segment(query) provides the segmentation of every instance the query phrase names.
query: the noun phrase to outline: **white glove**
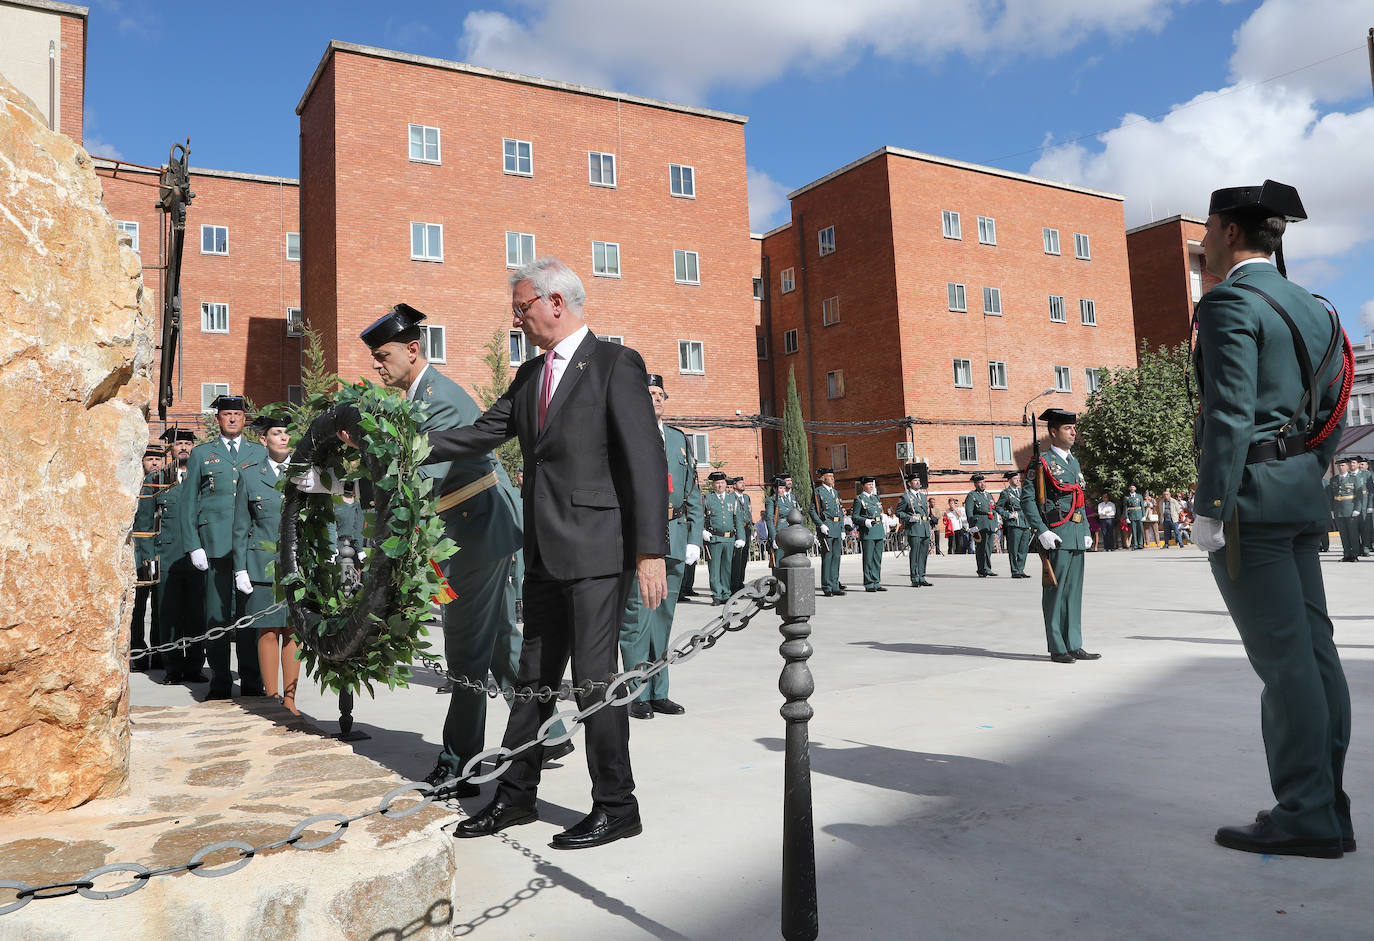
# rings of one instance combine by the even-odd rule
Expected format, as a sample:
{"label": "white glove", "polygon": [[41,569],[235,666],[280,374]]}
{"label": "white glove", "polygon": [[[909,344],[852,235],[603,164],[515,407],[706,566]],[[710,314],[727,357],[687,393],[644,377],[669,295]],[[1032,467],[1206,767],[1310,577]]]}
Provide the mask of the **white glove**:
{"label": "white glove", "polygon": [[1090,534],[1085,537],[1085,549],[1092,549],[1094,542],[1093,538]]}
{"label": "white glove", "polygon": [[247,595],[251,595],[254,589],[247,572],[242,570],[235,573],[235,586],[240,593]]}
{"label": "white glove", "polygon": [[826,524],[821,524],[820,529],[821,534],[828,537],[830,535],[828,527]]}
{"label": "white glove", "polygon": [[1223,521],[1199,515],[1195,519],[1192,531],[1192,539],[1197,548],[1210,553],[1224,548],[1226,544],[1223,529]]}
{"label": "white glove", "polygon": [[1057,548],[1062,544],[1062,540],[1057,534],[1052,531],[1047,530],[1039,535],[1038,540],[1043,549],[1048,550],[1053,550]]}
{"label": "white glove", "polygon": [[739,549],[744,548],[745,544],[744,539],[737,539],[734,543],[734,548]]}
{"label": "white glove", "polygon": [[870,529],[876,524],[877,520],[869,519],[864,519],[864,524],[866,528]]}
{"label": "white glove", "polygon": [[701,552],[701,548],[694,544],[688,544],[685,550],[684,564],[687,566],[695,565],[700,560]]}
{"label": "white glove", "polygon": [[366,551],[362,549],[358,549],[356,553],[358,562],[361,564],[366,561],[367,555]]}
{"label": "white glove", "polygon": [[702,537],[704,542],[709,542],[713,541],[714,537],[709,530],[703,530]]}
{"label": "white glove", "polygon": [[1367,514],[1374,514],[1374,508],[1368,508],[1366,511]]}
{"label": "white glove", "polygon": [[308,471],[297,475],[290,479],[302,493],[342,493],[342,483],[330,474],[328,485],[324,479],[326,473],[320,467],[311,467]]}
{"label": "white glove", "polygon": [[198,571],[207,571],[209,567],[207,555],[203,548],[196,548],[189,553],[189,557],[192,564]]}

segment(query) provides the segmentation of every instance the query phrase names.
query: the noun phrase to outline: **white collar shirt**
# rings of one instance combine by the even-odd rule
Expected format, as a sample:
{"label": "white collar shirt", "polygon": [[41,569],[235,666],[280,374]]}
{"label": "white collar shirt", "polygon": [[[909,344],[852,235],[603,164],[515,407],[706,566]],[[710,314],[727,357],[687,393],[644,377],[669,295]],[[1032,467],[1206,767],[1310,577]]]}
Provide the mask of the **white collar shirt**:
{"label": "white collar shirt", "polygon": [[1069,451],[1052,445],[1050,450],[1057,455],[1063,460],[1067,461],[1069,455]]}
{"label": "white collar shirt", "polygon": [[1268,257],[1254,257],[1248,258],[1238,262],[1230,268],[1224,280],[1229,280],[1236,272],[1240,268],[1245,265],[1255,263],[1269,263]]}
{"label": "white collar shirt", "polygon": [[238,436],[234,438],[229,438],[221,435],[220,439],[226,450],[232,453],[236,453],[237,448],[241,447],[242,436]]}
{"label": "white collar shirt", "polygon": [[406,399],[410,401],[414,401],[417,395],[420,384],[425,374],[430,367],[427,363],[425,368],[418,373],[406,392]]}
{"label": "white collar shirt", "polygon": [[[569,361],[584,338],[589,333],[589,329],[585,324],[558,343],[544,355],[553,358],[552,374],[547,398],[551,401],[557,389],[566,370]],[[541,386],[541,396],[544,391]]]}

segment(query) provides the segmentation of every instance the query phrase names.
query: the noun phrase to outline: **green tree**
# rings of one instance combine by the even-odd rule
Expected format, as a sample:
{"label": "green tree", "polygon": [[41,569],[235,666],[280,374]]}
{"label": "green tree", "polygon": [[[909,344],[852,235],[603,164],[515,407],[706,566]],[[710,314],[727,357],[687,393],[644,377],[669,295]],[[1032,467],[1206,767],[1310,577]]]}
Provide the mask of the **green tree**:
{"label": "green tree", "polygon": [[[810,447],[805,430],[799,397],[796,386],[794,370],[789,366],[788,388],[783,418],[781,473],[792,475],[795,495],[800,506],[804,508],[810,505],[812,497],[810,458]],[[806,525],[811,526],[808,518]],[[806,514],[803,508],[804,520]]]}
{"label": "green tree", "polygon": [[[483,346],[482,361],[489,371],[490,384],[475,387],[478,400],[484,410],[491,407],[507,390],[511,381],[507,330],[497,329]],[[518,440],[512,439],[499,446],[494,452],[509,476],[514,480],[516,472],[523,460]]]}
{"label": "green tree", "polygon": [[1190,367],[1187,343],[1170,348],[1161,346],[1152,351],[1142,341],[1138,367],[1104,368],[1099,371],[1099,389],[1091,395],[1078,423],[1079,436],[1075,449],[1090,493],[1105,492],[1120,500],[1129,483],[1158,495],[1165,487],[1178,491],[1191,489],[1195,480],[1190,407],[1184,381]]}

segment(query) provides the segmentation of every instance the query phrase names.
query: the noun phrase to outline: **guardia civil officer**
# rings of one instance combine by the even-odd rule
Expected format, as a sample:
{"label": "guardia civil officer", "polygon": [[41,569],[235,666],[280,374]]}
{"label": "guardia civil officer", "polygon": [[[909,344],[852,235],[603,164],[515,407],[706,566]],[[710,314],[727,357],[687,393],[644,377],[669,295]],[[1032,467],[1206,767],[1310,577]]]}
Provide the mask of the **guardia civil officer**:
{"label": "guardia civil officer", "polygon": [[[155,563],[155,533],[152,523],[156,494],[165,484],[162,473],[165,450],[159,445],[147,445],[142,461],[143,477],[131,537],[134,550],[136,589],[130,631],[130,651],[146,648],[145,628],[150,607],[152,622],[146,636],[151,639],[160,636],[157,595],[158,581]],[[161,666],[161,657],[153,655],[131,658],[130,670],[140,672]],[[141,518],[148,520],[146,528],[140,525]]]}
{"label": "guardia civil officer", "polygon": [[1198,466],[1193,539],[1209,556],[1212,573],[1264,689],[1261,698],[1262,731],[1275,805],[1246,825],[1221,827],[1214,838],[1223,846],[1247,852],[1337,858],[1356,848],[1343,773],[1351,722],[1350,699],[1327,608],[1317,549],[1327,512],[1321,477],[1338,444],[1354,359],[1334,314],[1283,275],[1281,238],[1287,223],[1307,218],[1295,188],[1266,180],[1262,185],[1221,189],[1212,194],[1203,246],[1208,269],[1223,281],[1203,296],[1196,310],[1197,342],[1193,364],[1202,404],[1197,417]]}
{"label": "guardia civil officer", "polygon": [[714,605],[724,605],[730,596],[729,588],[734,552],[744,549],[740,508],[734,493],[726,488],[726,474],[722,471],[713,471],[708,477],[713,489],[704,496],[704,518],[701,536],[708,556],[710,584]]}
{"label": "guardia civil officer", "polygon": [[1144,548],[1144,529],[1145,503],[1142,495],[1137,492],[1136,486],[1132,484],[1128,489],[1128,493],[1123,502],[1126,517],[1131,537],[1130,549],[1135,550]]}
{"label": "guardia civil officer", "polygon": [[1040,544],[1043,555],[1048,558],[1054,576],[1046,575],[1042,582],[1042,610],[1050,659],[1055,662],[1070,664],[1078,660],[1097,660],[1101,654],[1087,652],[1082,648],[1081,627],[1081,605],[1085,553],[1093,544],[1085,513],[1084,479],[1078,461],[1070,452],[1076,438],[1076,414],[1052,407],[1038,416],[1047,426],[1048,450],[1033,461],[1026,475],[1028,494],[1022,505],[1024,515]]}
{"label": "guardia civil officer", "polygon": [[859,532],[865,592],[887,591],[881,584],[881,570],[885,531],[883,523],[881,502],[876,493],[876,477],[863,475],[858,481],[863,490],[855,496],[851,510],[851,515]]}
{"label": "guardia civil officer", "polygon": [[[238,603],[234,584],[233,527],[235,498],[242,470],[256,465],[267,455],[264,446],[243,436],[245,424],[244,397],[236,395],[221,395],[213,402],[220,434],[194,447],[188,460],[181,517],[182,539],[194,568],[203,572],[204,605],[201,626],[207,628],[229,624],[236,618]],[[264,696],[258,661],[256,631],[234,631],[233,644],[238,660],[240,689],[243,696]],[[207,699],[227,699],[232,697],[232,675],[230,669],[230,635],[224,635],[205,644],[211,675]]]}
{"label": "guardia civil officer", "polygon": [[1358,473],[1365,495],[1361,515],[1360,529],[1361,557],[1367,557],[1374,548],[1374,473],[1370,472],[1368,459],[1360,456],[1356,461],[1358,468]]}
{"label": "guardia civil officer", "polygon": [[1021,506],[1027,497],[1020,472],[1015,470],[1005,473],[1007,483],[999,495],[995,508],[1003,522],[1007,554],[1009,558],[1012,578],[1030,578],[1024,571],[1031,538],[1031,531]]}
{"label": "guardia civil officer", "polygon": [[925,579],[926,567],[932,535],[929,501],[920,472],[916,467],[908,467],[902,472],[907,485],[897,505],[897,516],[904,526],[908,537],[910,578],[913,587],[932,587],[932,583]]}
{"label": "guardia civil officer", "polygon": [[968,526],[976,548],[976,570],[979,577],[997,576],[992,567],[992,555],[993,541],[997,527],[997,515],[994,510],[992,497],[986,490],[985,475],[978,471],[970,477],[975,487],[965,495],[964,508]]}
{"label": "guardia civil officer", "polygon": [[1352,473],[1348,459],[1341,459],[1336,462],[1336,472],[1326,486],[1331,515],[1334,519],[1341,539],[1343,555],[1340,562],[1358,562],[1360,543],[1359,531],[1361,516],[1361,507],[1364,497],[1357,474]]}
{"label": "guardia civil officer", "polygon": [[[195,436],[190,429],[169,427],[162,436],[169,448],[166,466],[151,507],[141,502],[136,526],[142,531],[155,530],[154,549],[160,580],[158,595],[160,636],[155,637],[154,643],[161,644],[203,633],[203,574],[192,565],[185,546],[181,519],[185,511],[184,482]],[[172,650],[163,655],[164,685],[185,682],[209,682],[203,672],[206,646],[201,642],[184,649]]]}
{"label": "guardia civil officer", "polygon": [[767,497],[764,504],[763,519],[768,528],[770,541],[775,550],[778,546],[777,539],[778,534],[789,525],[788,516],[793,509],[799,509],[793,489],[793,480],[791,474],[780,474],[773,477],[774,492]]}
{"label": "guardia civil officer", "polygon": [[842,553],[844,529],[844,512],[842,502],[835,487],[835,476],[832,467],[818,468],[819,485],[813,489],[813,505],[810,511],[810,517],[816,528],[822,558],[821,567],[821,584],[824,595],[828,597],[845,594],[839,583],[839,570]]}
{"label": "guardia civil officer", "polygon": [[732,490],[739,505],[739,510],[743,524],[743,537],[745,549],[735,552],[731,577],[730,590],[732,595],[743,587],[753,534],[752,500],[746,490],[745,479],[742,475],[727,479],[727,484]]}

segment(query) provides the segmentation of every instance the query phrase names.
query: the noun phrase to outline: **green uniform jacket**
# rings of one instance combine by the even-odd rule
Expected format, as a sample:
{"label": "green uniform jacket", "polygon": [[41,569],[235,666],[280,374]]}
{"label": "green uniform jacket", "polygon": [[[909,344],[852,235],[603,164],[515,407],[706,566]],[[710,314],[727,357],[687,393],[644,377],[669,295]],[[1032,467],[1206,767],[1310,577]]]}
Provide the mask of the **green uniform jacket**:
{"label": "green uniform jacket", "polygon": [[[1062,549],[1085,550],[1090,533],[1084,506],[1071,513],[1074,496],[1072,490],[1060,491],[1047,480],[1045,486],[1045,500],[1042,504],[1036,499],[1037,490],[1035,481],[1044,468],[1033,462],[1026,476],[1026,497],[1022,502],[1023,512],[1036,537],[1051,529],[1062,539]],[[1076,487],[1081,495],[1084,480],[1078,461],[1070,452],[1065,459],[1051,449],[1046,449],[1042,454],[1042,459],[1049,468],[1051,476],[1063,485],[1071,488]],[[1048,524],[1067,519],[1064,523],[1052,527]]]}
{"label": "green uniform jacket", "polygon": [[739,502],[731,491],[727,490],[724,494],[717,494],[713,491],[707,492],[703,498],[704,511],[703,529],[711,533],[713,543],[726,542],[733,544],[734,540],[743,538],[742,524],[746,521],[741,517]]}
{"label": "green uniform jacket", "polygon": [[1359,516],[1359,506],[1362,496],[1355,473],[1333,476],[1327,484],[1327,491],[1331,516],[1338,518],[1349,518]]}
{"label": "green uniform jacket", "polygon": [[993,511],[993,502],[992,495],[986,491],[980,491],[976,489],[967,493],[964,502],[965,515],[970,529],[988,533],[996,532],[997,527],[996,515]]}
{"label": "green uniform jacket", "polygon": [[1144,520],[1145,510],[1145,506],[1143,497],[1139,492],[1126,495],[1123,505],[1125,509],[1126,519],[1130,522],[1138,522]]}
{"label": "green uniform jacket", "polygon": [[668,559],[684,560],[686,546],[692,544],[700,545],[703,522],[702,504],[695,459],[690,441],[681,429],[664,424],[663,432],[670,484],[668,500],[670,511],[676,514],[667,524],[669,540]]}
{"label": "green uniform jacket", "polygon": [[[885,528],[882,522],[882,511],[880,498],[875,494],[859,493],[852,504],[851,514],[860,534],[862,540],[881,540],[885,538]],[[874,525],[865,527],[861,520],[877,520]]]}
{"label": "green uniform jacket", "polygon": [[256,464],[267,455],[265,446],[240,436],[237,456],[232,457],[219,435],[193,448],[187,463],[187,474],[183,483],[185,504],[181,515],[182,539],[187,553],[202,547],[209,558],[220,558],[232,555],[235,498],[241,471]]}
{"label": "green uniform jacket", "polygon": [[915,491],[909,490],[904,491],[897,505],[897,515],[906,528],[910,540],[930,539],[931,533],[927,492],[921,490]]}
{"label": "green uniform jacket", "polygon": [[813,506],[809,513],[811,521],[818,527],[823,524],[827,526],[829,533],[825,538],[838,538],[843,536],[843,506],[838,494],[834,489],[819,483],[813,491]]}
{"label": "green uniform jacket", "polygon": [[1351,472],[1356,479],[1359,492],[1357,499],[1357,511],[1362,514],[1368,510],[1371,504],[1371,497],[1374,497],[1371,493],[1371,486],[1374,482],[1374,474],[1369,471],[1360,470]]}
{"label": "green uniform jacket", "polygon": [[996,512],[1003,519],[1005,528],[1012,529],[1025,528],[1029,527],[1023,508],[1023,501],[1029,497],[1024,486],[1019,488],[1007,486],[1001,492],[995,505]]}
{"label": "green uniform jacket", "polygon": [[361,502],[356,499],[351,503],[343,502],[335,504],[335,511],[336,541],[341,542],[346,539],[351,540],[355,548],[361,549],[366,517]]}
{"label": "green uniform jacket", "polygon": [[752,513],[752,502],[751,498],[748,494],[735,491],[736,497],[739,503],[739,510],[741,522],[741,528],[743,529],[745,525],[752,524],[754,519]]}
{"label": "green uniform jacket", "polygon": [[156,535],[140,536],[137,533],[153,533],[157,518],[156,513],[156,498],[161,489],[162,471],[155,471],[145,476],[140,492],[134,520],[132,541],[134,546],[136,570],[156,555]]}
{"label": "green uniform jacket", "polygon": [[155,548],[161,575],[164,579],[172,566],[188,554],[183,535],[182,516],[185,510],[183,497],[187,493],[185,483],[171,485],[158,491],[154,501],[154,512],[159,520],[158,534],[155,538]]}
{"label": "green uniform jacket", "polygon": [[[789,492],[780,496],[776,492],[767,497],[764,507],[763,520],[769,528],[770,538],[776,539],[778,531],[788,526],[787,518],[793,508],[799,508],[794,494]],[[776,526],[774,522],[774,514],[776,506]]]}
{"label": "green uniform jacket", "polygon": [[236,497],[233,530],[234,572],[246,571],[251,581],[260,584],[270,584],[274,579],[267,573],[267,565],[275,559],[275,551],[264,547],[264,541],[274,544],[279,540],[283,492],[277,488],[278,477],[265,455],[257,465],[242,469]]}
{"label": "green uniform jacket", "polygon": [[[1267,261],[1245,264],[1201,298],[1197,312],[1198,336],[1194,366],[1201,397],[1198,436],[1200,449],[1194,509],[1198,515],[1227,520],[1235,513],[1246,522],[1301,522],[1326,520],[1326,501],[1320,480],[1341,438],[1339,425],[1316,450],[1278,460],[1246,465],[1245,460],[1250,445],[1272,440],[1293,414],[1302,396],[1302,373],[1290,332],[1281,317],[1259,296],[1235,286],[1240,281],[1258,287],[1281,304],[1298,327],[1316,369],[1331,338],[1332,317],[1308,292],[1284,278]],[[1324,375],[1316,376],[1316,392],[1321,398],[1318,421],[1331,414],[1339,396],[1342,359],[1338,354]]]}

